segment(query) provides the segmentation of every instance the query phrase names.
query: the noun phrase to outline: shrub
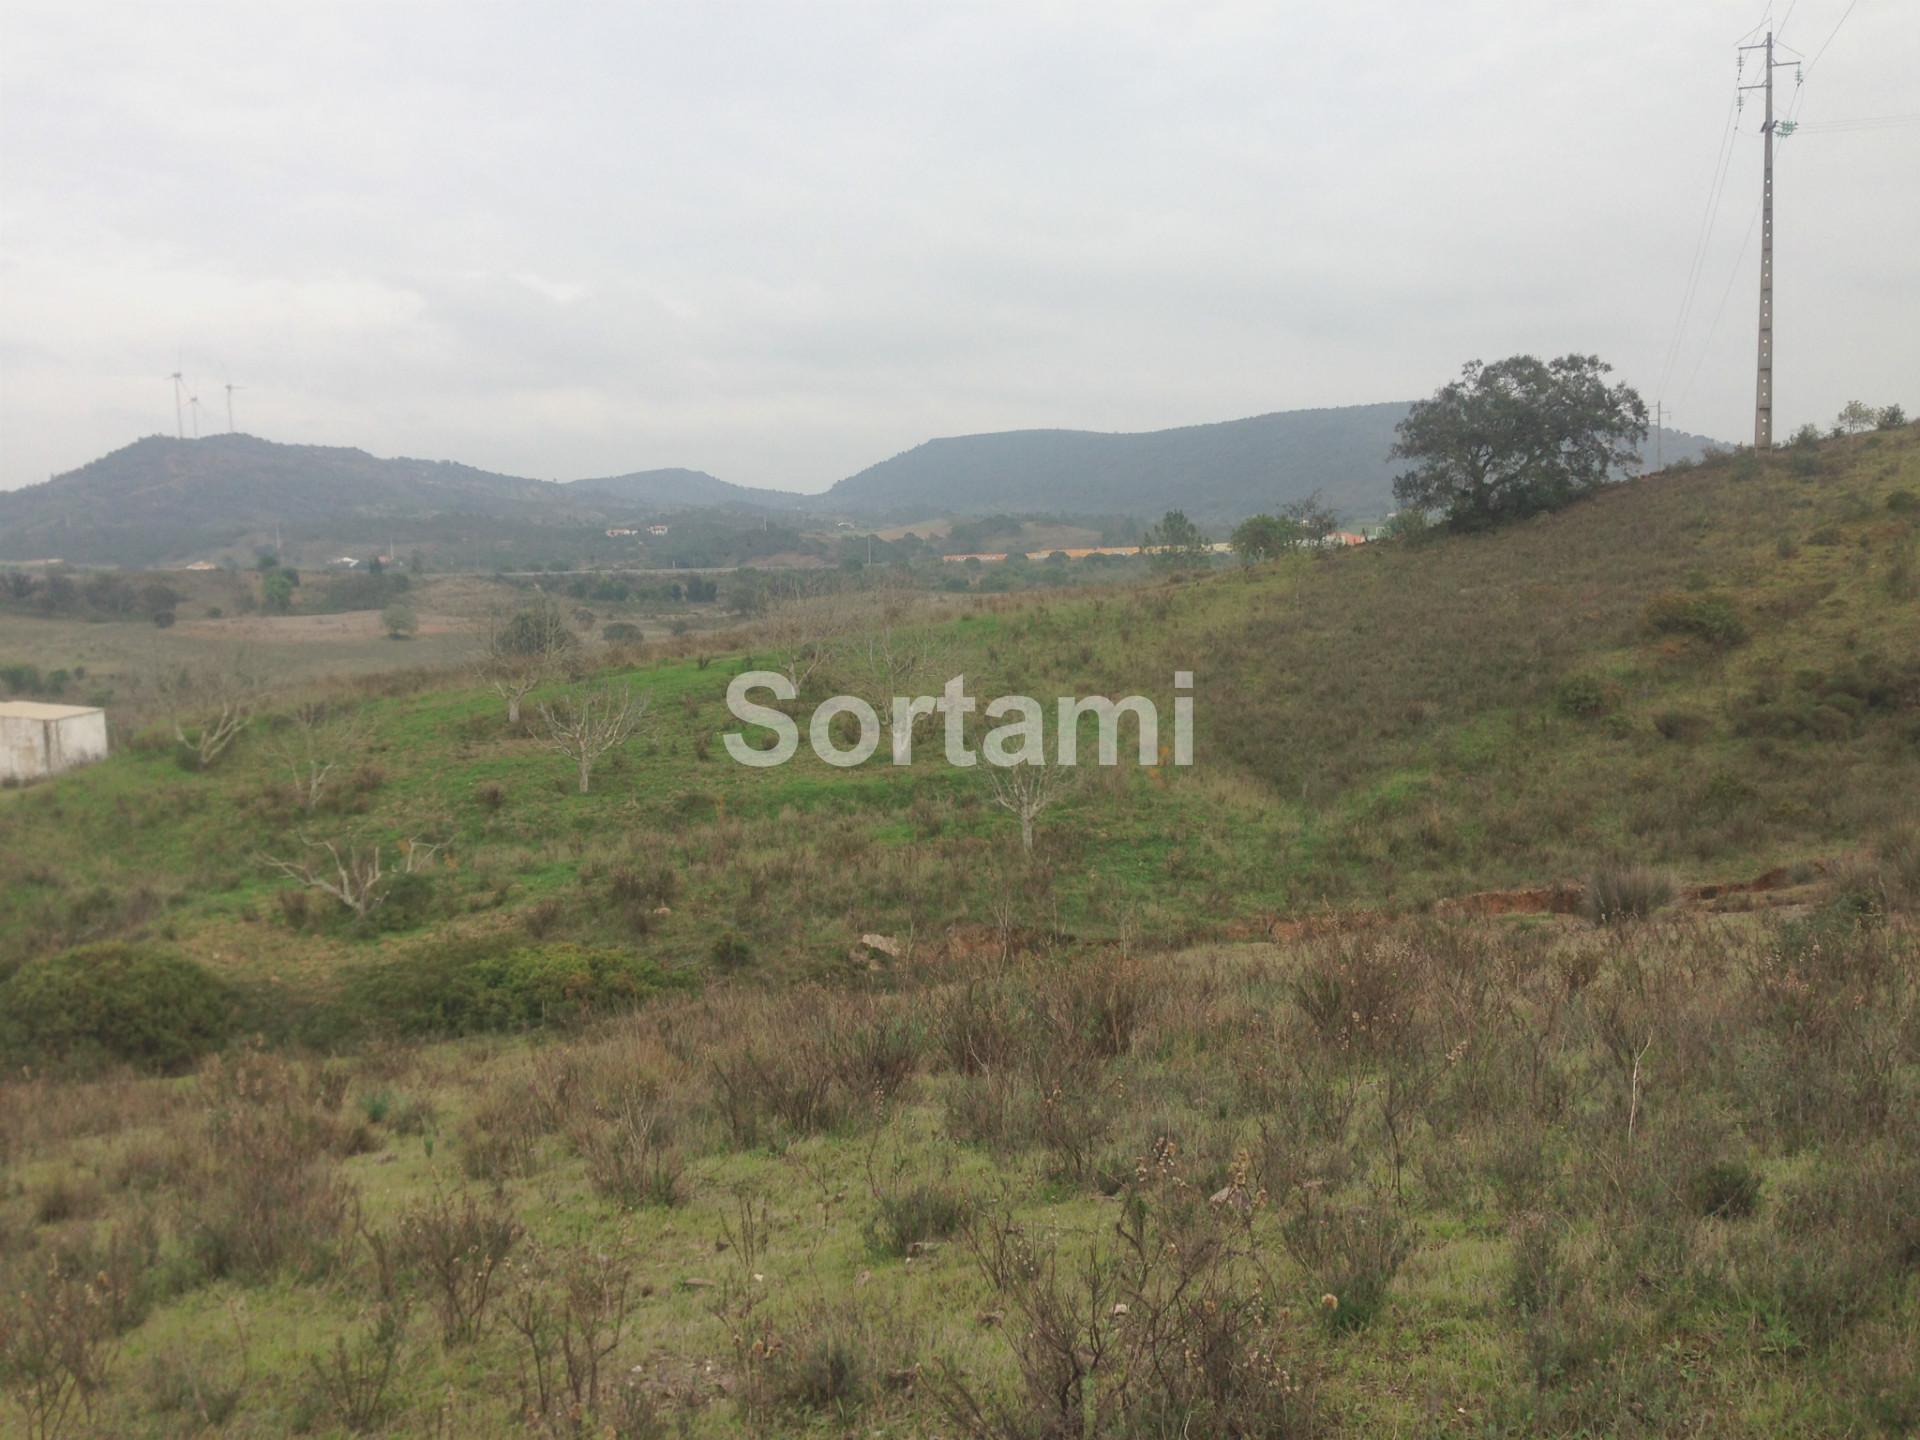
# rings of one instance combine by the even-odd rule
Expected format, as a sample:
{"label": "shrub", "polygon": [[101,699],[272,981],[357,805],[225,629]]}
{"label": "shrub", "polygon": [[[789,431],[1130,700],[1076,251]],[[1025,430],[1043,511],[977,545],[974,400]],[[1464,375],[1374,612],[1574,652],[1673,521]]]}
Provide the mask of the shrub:
{"label": "shrub", "polygon": [[601,633],[604,640],[614,644],[639,645],[644,641],[644,635],[640,627],[629,622],[615,621],[603,625]]}
{"label": "shrub", "polygon": [[0,985],[0,1054],[23,1061],[80,1065],[114,1061],[156,1071],[176,1070],[223,1044],[234,1030],[236,999],[230,988],[194,961],[154,946],[123,941],[81,947],[24,964]]}
{"label": "shrub", "polygon": [[1612,687],[1598,677],[1587,675],[1575,675],[1562,680],[1556,687],[1554,694],[1554,705],[1562,714],[1575,718],[1591,718],[1607,714],[1614,706],[1616,698]]}
{"label": "shrub", "polygon": [[778,1339],[757,1378],[757,1393],[752,1399],[757,1407],[776,1405],[846,1416],[871,1398],[880,1380],[875,1358],[885,1343],[870,1321],[850,1307],[836,1308]]}
{"label": "shrub", "polygon": [[1700,713],[1679,709],[1669,709],[1658,713],[1653,718],[1653,728],[1663,738],[1675,742],[1690,743],[1703,738],[1712,728],[1711,721]]}
{"label": "shrub", "polygon": [[968,1232],[974,1259],[1006,1318],[997,1331],[1010,1351],[1017,1377],[1011,1394],[998,1394],[950,1367],[935,1380],[937,1397],[959,1433],[982,1440],[1028,1437],[1269,1436],[1277,1439],[1321,1433],[1312,1375],[1287,1316],[1273,1304],[1272,1279],[1246,1244],[1254,1199],[1241,1182],[1233,1192],[1242,1203],[1211,1205],[1172,1169],[1170,1148],[1143,1158],[1107,1242],[1069,1256],[1002,1216]]}
{"label": "shrub", "polygon": [[522,1359],[519,1375],[519,1419],[553,1437],[617,1432],[591,1424],[596,1419],[612,1420],[626,1390],[617,1383],[612,1354],[619,1347],[635,1298],[631,1260],[582,1247],[563,1251],[534,1251],[523,1271],[523,1280],[506,1303],[506,1321],[521,1341]]}
{"label": "shrub", "polygon": [[1643,618],[1649,632],[1658,635],[1683,635],[1698,639],[1714,648],[1726,650],[1747,640],[1748,631],[1730,599],[1712,592],[1695,593],[1672,591],[1657,597],[1648,605]]}
{"label": "shrub", "polygon": [[451,939],[424,944],[395,959],[362,967],[346,978],[344,1006],[350,1024],[408,1036],[455,1035],[524,1029],[550,1024],[571,1023],[630,1009],[683,983],[654,963],[622,950],[565,943],[515,947],[508,936],[477,942]]}
{"label": "shrub", "polygon": [[744,969],[753,961],[752,949],[744,937],[733,931],[726,931],[715,938],[709,950],[709,962],[713,969],[723,974],[733,973]]}
{"label": "shrub", "polygon": [[[5,1307],[0,1307],[0,1392],[18,1404],[26,1423],[25,1434],[38,1440],[92,1430],[95,1398],[106,1382],[115,1357],[113,1310],[115,1301],[103,1277],[65,1273],[57,1261],[20,1288],[10,1290]],[[85,1431],[68,1430],[76,1406],[86,1423]]]}
{"label": "shrub", "polygon": [[1897,514],[1912,514],[1920,511],[1920,495],[1911,490],[1901,489],[1890,493],[1885,501],[1886,509]]}
{"label": "shrub", "polygon": [[1608,866],[1595,871],[1589,877],[1582,903],[1583,913],[1596,924],[1617,924],[1629,920],[1644,920],[1672,899],[1674,888],[1670,877],[1662,872],[1639,866]]}
{"label": "shrub", "polygon": [[684,1197],[683,1166],[671,1143],[671,1132],[662,1107],[649,1097],[629,1093],[619,1096],[609,1111],[595,1120],[572,1127],[573,1142],[586,1162],[588,1178],[596,1192],[624,1209],[677,1206]]}
{"label": "shrub", "polygon": [[1735,1161],[1717,1161],[1696,1172],[1689,1186],[1689,1199],[1696,1212],[1707,1218],[1746,1219],[1756,1211],[1762,1184],[1761,1176],[1748,1165]]}
{"label": "shrub", "polygon": [[972,1202],[965,1190],[948,1181],[919,1181],[897,1188],[880,1188],[875,1193],[876,1211],[869,1221],[866,1232],[869,1245],[876,1253],[895,1257],[907,1255],[922,1242],[950,1239],[964,1228],[972,1215]]}
{"label": "shrub", "polygon": [[206,1276],[260,1282],[283,1271],[308,1278],[328,1272],[340,1261],[354,1196],[326,1164],[329,1155],[364,1148],[363,1134],[340,1123],[338,1112],[345,1076],[321,1067],[300,1067],[262,1053],[246,1052],[231,1060],[215,1059],[201,1074],[199,1088],[207,1103],[204,1140],[193,1152],[194,1169],[186,1178],[181,1224],[188,1250]]}
{"label": "shrub", "polygon": [[394,1250],[394,1261],[416,1276],[434,1304],[442,1324],[443,1342],[449,1345],[479,1337],[497,1272],[524,1231],[503,1201],[484,1206],[469,1193],[458,1201],[442,1192],[429,1201],[410,1210],[400,1220]]}
{"label": "shrub", "polygon": [[404,1340],[408,1315],[404,1306],[386,1302],[377,1306],[367,1327],[351,1347],[345,1336],[336,1336],[332,1352],[308,1356],[315,1401],[350,1434],[368,1434],[384,1417],[388,1408],[388,1392]]}
{"label": "shrub", "polygon": [[1310,1276],[1322,1294],[1317,1311],[1324,1325],[1338,1333],[1367,1326],[1385,1305],[1391,1283],[1413,1246],[1399,1214],[1384,1207],[1337,1208],[1309,1203],[1300,1213],[1290,1218],[1282,1230],[1282,1240],[1289,1254]]}

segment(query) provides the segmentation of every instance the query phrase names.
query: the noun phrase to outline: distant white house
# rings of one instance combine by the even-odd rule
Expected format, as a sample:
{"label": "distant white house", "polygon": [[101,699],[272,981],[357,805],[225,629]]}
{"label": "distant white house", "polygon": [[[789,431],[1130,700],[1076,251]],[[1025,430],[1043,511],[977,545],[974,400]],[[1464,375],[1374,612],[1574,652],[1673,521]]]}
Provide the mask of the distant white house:
{"label": "distant white house", "polygon": [[648,534],[656,536],[663,536],[668,534],[670,527],[666,524],[652,524],[648,526]]}
{"label": "distant white house", "polygon": [[359,568],[361,562],[357,557],[342,556],[328,562],[328,567],[332,569],[350,570]]}
{"label": "distant white house", "polygon": [[608,538],[632,537],[638,533],[636,529],[624,527],[610,527],[604,532]]}
{"label": "distant white house", "polygon": [[107,756],[108,744],[105,712],[99,708],[68,706],[26,701],[0,701],[0,781],[24,782],[43,778]]}

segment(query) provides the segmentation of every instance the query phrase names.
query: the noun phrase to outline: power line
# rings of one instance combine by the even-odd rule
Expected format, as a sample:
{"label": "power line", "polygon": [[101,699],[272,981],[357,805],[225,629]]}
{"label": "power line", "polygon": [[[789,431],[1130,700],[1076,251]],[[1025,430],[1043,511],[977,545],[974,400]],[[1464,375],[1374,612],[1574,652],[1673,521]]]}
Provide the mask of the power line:
{"label": "power line", "polygon": [[1760,214],[1761,204],[1756,201],[1750,221],[1721,298],[1717,306],[1699,357],[1680,396],[1682,404],[1687,399],[1711,349],[1711,344],[1734,285],[1739,277],[1741,265]]}
{"label": "power line", "polygon": [[1812,72],[1840,32],[1858,4],[1860,0],[1851,0],[1811,60],[1807,61],[1800,71],[1800,83],[1789,110],[1788,120],[1792,121],[1796,119],[1805,96],[1804,81]]}
{"label": "power line", "polygon": [[1729,101],[1727,118],[1724,123],[1694,252],[1662,371],[1657,393],[1664,396],[1679,358],[1686,327],[1704,268],[1732,157],[1736,128],[1734,122],[1738,108],[1738,92]]}
{"label": "power line", "polygon": [[1850,0],[1846,10],[1812,59],[1807,64],[1807,72],[1811,72],[1846,22],[1860,0]]}
{"label": "power line", "polygon": [[1911,114],[1859,117],[1850,117],[1828,121],[1807,122],[1796,125],[1796,133],[1838,133],[1899,128],[1920,123],[1920,112]]}

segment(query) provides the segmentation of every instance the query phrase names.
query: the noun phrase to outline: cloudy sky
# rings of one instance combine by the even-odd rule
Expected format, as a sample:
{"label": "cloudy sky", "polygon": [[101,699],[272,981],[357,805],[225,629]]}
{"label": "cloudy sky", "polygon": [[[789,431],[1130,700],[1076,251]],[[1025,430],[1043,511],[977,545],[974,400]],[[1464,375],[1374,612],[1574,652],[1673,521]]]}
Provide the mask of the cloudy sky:
{"label": "cloudy sky", "polygon": [[[1734,85],[1734,44],[1768,12],[1767,0],[1352,0],[1306,3],[809,3],[350,0],[165,4],[0,0],[0,487],[33,483],[175,422],[169,372],[182,366],[219,429],[231,380],[239,428],[279,440],[350,445],[556,479],[680,464],[746,483],[813,490],[933,435],[1033,426],[1134,430],[1428,393],[1471,356],[1598,351],[1686,428],[1732,439],[1750,432],[1760,147],[1753,105],[1739,119],[1717,211],[1709,203]],[[1772,1],[1783,39],[1812,59],[1778,182],[1779,424],[1828,418],[1850,397],[1920,407],[1920,203],[1914,0]],[[1698,239],[1711,228],[1676,348]]]}

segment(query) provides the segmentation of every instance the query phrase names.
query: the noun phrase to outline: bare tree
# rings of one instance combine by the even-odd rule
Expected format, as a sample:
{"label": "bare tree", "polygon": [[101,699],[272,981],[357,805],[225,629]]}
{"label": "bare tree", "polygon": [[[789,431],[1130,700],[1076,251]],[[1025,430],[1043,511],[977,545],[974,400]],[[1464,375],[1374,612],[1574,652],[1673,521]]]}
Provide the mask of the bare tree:
{"label": "bare tree", "polygon": [[163,668],[150,676],[149,685],[183,754],[191,757],[196,768],[204,769],[213,765],[251,723],[264,689],[263,674],[250,652],[238,651],[195,665]]}
{"label": "bare tree", "polygon": [[287,775],[299,808],[310,813],[316,809],[332,773],[364,748],[367,736],[366,724],[357,711],[344,714],[322,700],[298,703],[275,729],[268,747],[278,767]]}
{"label": "bare tree", "polygon": [[1016,816],[1020,824],[1023,850],[1030,852],[1033,848],[1035,823],[1040,814],[1067,793],[1077,775],[1077,771],[1057,766],[1019,764],[1009,767],[986,767],[988,781],[994,802]]}
{"label": "bare tree", "polygon": [[552,706],[543,703],[538,707],[551,748],[573,760],[578,768],[579,793],[589,793],[592,769],[601,756],[627,740],[638,727],[648,708],[647,698],[636,698],[629,688],[608,685]]}
{"label": "bare tree", "polygon": [[848,596],[837,592],[806,596],[797,593],[780,603],[766,629],[774,659],[774,667],[791,681],[797,694],[804,693],[809,680],[840,653],[853,626],[853,607]]}
{"label": "bare tree", "polygon": [[[871,630],[849,648],[857,680],[878,715],[883,737],[888,740],[893,763],[906,764],[910,754],[913,725],[926,716],[896,716],[893,704],[894,697],[914,697],[939,690],[948,650],[928,627],[899,628],[889,619]],[[896,726],[896,717],[905,721]]]}
{"label": "bare tree", "polygon": [[385,847],[378,842],[366,846],[350,838],[339,842],[300,835],[300,840],[313,854],[307,858],[286,861],[263,853],[259,858],[265,865],[308,888],[317,889],[330,896],[360,919],[369,917],[385,902],[394,876],[417,872],[443,847],[444,842],[429,844],[411,837],[399,841],[396,847],[397,869],[385,863]]}
{"label": "bare tree", "polygon": [[559,606],[543,595],[508,615],[492,614],[473,665],[481,680],[505,701],[509,726],[520,724],[523,701],[534,689],[555,677],[568,650],[577,643]]}

